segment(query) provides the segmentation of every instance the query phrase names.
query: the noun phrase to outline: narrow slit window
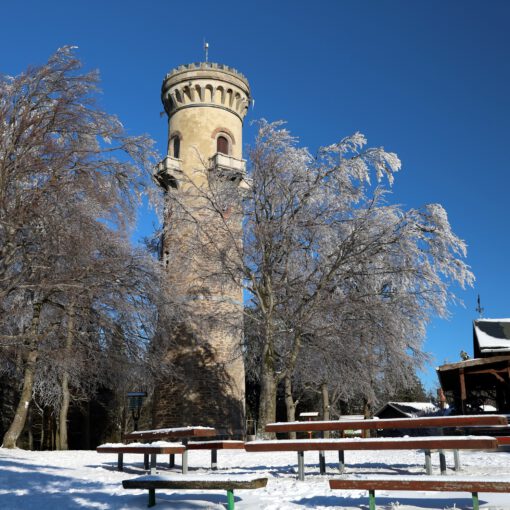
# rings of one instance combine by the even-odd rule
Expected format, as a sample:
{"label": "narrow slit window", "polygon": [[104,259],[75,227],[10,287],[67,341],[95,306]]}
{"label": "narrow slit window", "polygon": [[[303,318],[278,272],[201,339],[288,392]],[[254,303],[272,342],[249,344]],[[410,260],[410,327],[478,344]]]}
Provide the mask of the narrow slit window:
{"label": "narrow slit window", "polygon": [[177,159],[179,159],[180,155],[180,138],[177,136],[176,135],[173,139],[173,157]]}
{"label": "narrow slit window", "polygon": [[217,139],[217,152],[220,153],[227,155],[229,154],[229,143],[226,137],[220,135]]}

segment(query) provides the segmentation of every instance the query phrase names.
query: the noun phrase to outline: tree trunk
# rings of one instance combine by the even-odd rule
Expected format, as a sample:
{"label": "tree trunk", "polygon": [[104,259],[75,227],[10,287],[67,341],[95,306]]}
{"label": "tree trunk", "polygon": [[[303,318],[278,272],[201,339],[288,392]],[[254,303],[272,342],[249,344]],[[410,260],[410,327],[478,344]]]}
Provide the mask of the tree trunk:
{"label": "tree trunk", "polygon": [[[294,400],[292,394],[292,383],[290,375],[286,375],[284,379],[285,389],[285,400],[287,417],[287,421],[295,421],[295,413],[297,404]],[[288,432],[289,439],[296,439],[296,432]]]}
{"label": "tree trunk", "polygon": [[[326,421],[330,420],[330,414],[329,391],[328,384],[324,381],[321,385],[321,389],[322,411],[322,420]],[[324,431],[324,438],[330,438],[330,431]]]}
{"label": "tree trunk", "polygon": [[278,379],[275,370],[275,363],[273,347],[273,335],[272,318],[268,316],[265,323],[265,339],[260,370],[260,388],[258,426],[260,432],[260,436],[266,438],[273,438],[275,433],[265,433],[266,424],[276,421],[276,407]]}
{"label": "tree trunk", "polygon": [[30,328],[30,347],[25,364],[23,382],[23,386],[15,414],[12,423],[4,436],[2,446],[5,448],[15,448],[18,440],[24,428],[26,421],[29,406],[32,398],[32,394],[36,364],[38,358],[37,341],[40,314],[43,303],[35,303],[33,306],[33,315]]}
{"label": "tree trunk", "polygon": [[26,421],[29,405],[32,397],[32,393],[36,363],[38,354],[37,350],[31,350],[28,355],[25,365],[23,385],[19,402],[12,422],[3,439],[3,448],[15,448],[18,440],[23,430]]}
{"label": "tree trunk", "polygon": [[277,383],[275,379],[273,371],[263,364],[260,382],[260,397],[258,425],[259,435],[265,438],[270,438],[274,437],[274,433],[266,433],[265,428],[266,424],[276,421],[276,401]]}
{"label": "tree trunk", "polygon": [[[67,420],[70,401],[69,380],[69,372],[65,367],[62,377],[61,385],[62,397],[62,401],[59,414],[59,425],[58,427],[60,434],[59,433],[58,450],[68,450],[68,437]],[[73,344],[74,322],[74,305],[72,302],[69,309],[65,350],[65,358],[64,363],[68,364],[71,357],[71,352]]]}

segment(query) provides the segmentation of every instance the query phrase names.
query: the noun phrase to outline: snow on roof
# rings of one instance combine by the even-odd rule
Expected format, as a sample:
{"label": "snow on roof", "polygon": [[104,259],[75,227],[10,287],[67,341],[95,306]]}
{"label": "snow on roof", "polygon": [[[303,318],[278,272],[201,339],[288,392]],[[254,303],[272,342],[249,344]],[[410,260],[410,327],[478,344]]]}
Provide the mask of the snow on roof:
{"label": "snow on roof", "polygon": [[510,318],[506,318],[502,319],[480,319],[474,321],[475,338],[482,353],[499,352],[510,352]]}
{"label": "snow on roof", "polygon": [[435,413],[439,411],[439,408],[432,403],[428,402],[389,402],[379,409],[375,414],[378,415],[384,410],[388,407],[392,407],[396,409],[403,414],[411,418]]}

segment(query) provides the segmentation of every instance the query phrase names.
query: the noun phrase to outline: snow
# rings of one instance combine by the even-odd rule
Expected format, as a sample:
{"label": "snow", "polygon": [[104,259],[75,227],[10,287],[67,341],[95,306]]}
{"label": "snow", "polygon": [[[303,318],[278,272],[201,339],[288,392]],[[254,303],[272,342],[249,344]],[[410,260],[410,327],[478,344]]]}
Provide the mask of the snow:
{"label": "snow", "polygon": [[510,339],[503,336],[505,334],[502,327],[499,333],[502,336],[492,336],[490,335],[482,329],[484,322],[491,322],[509,325],[510,319],[480,319],[474,323],[475,331],[479,346],[482,352],[510,352]]}
{"label": "snow", "polygon": [[[117,454],[99,454],[94,451],[44,452],[0,449],[0,509],[5,510],[81,510],[86,509],[109,510],[145,510],[147,506],[147,491],[122,489],[122,480],[144,475],[143,462],[138,454],[125,454],[125,472],[116,472]],[[220,452],[218,474],[232,476],[242,475],[268,477],[268,486],[260,489],[235,491],[236,510],[327,510],[338,509],[351,510],[368,508],[367,491],[329,490],[328,479],[339,476],[336,470],[337,452],[326,452],[327,476],[319,475],[317,452],[305,453],[305,481],[297,481],[296,452],[248,453],[242,450],[225,450]],[[424,453],[405,451],[350,451],[345,453],[347,475],[383,475],[405,477],[424,474]],[[472,506],[470,493],[377,491],[378,510],[423,510],[466,509]],[[475,452],[460,452],[463,471],[457,475],[453,470],[453,454],[447,451],[448,476],[473,477],[483,480],[497,477],[510,478],[510,454],[505,452]],[[156,490],[157,510],[225,510],[226,491],[210,491]],[[189,451],[190,476],[210,476],[210,451]],[[481,510],[510,510],[510,495],[480,493]],[[162,461],[158,474],[178,476],[180,465],[170,471]],[[438,455],[432,454],[434,477],[440,472]]]}
{"label": "snow", "polygon": [[126,444],[122,443],[106,443],[98,446],[98,448],[118,448],[127,446],[131,448],[132,447],[138,447],[142,448],[147,447],[179,447],[184,445],[180,442],[155,441],[150,443],[141,443],[135,442]]}
{"label": "snow", "polygon": [[215,428],[200,426],[186,426],[188,427],[167,428],[148,430],[138,431],[134,431],[129,434],[169,434],[177,432],[182,432],[194,430],[205,430],[215,432]]}

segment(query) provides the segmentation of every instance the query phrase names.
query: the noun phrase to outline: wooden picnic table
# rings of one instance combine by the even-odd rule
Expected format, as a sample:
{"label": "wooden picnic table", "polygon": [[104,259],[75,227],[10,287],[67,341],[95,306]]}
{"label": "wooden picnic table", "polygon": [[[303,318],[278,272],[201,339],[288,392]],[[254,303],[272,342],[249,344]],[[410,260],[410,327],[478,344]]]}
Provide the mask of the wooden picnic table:
{"label": "wooden picnic table", "polygon": [[428,428],[447,428],[479,426],[508,425],[507,417],[502,415],[460,415],[456,416],[444,416],[386,419],[346,420],[314,421],[303,421],[270,423],[266,425],[265,431],[278,433],[291,432],[329,431],[362,430],[393,429]]}

